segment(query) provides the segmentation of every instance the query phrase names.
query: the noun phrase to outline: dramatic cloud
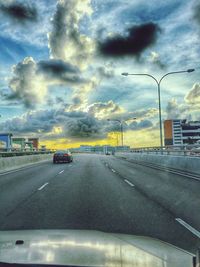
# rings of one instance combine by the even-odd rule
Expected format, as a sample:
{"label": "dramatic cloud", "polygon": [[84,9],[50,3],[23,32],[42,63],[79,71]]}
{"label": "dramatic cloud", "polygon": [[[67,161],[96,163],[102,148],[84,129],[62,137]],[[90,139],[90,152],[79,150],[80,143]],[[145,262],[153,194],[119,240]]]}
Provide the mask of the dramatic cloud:
{"label": "dramatic cloud", "polygon": [[12,91],[12,96],[11,94],[10,98],[22,100],[26,107],[31,107],[39,103],[44,99],[45,95],[46,95],[47,89],[45,82],[42,76],[38,74],[37,73],[37,63],[31,57],[27,57],[21,62],[14,66],[12,70],[13,74],[13,78],[10,81],[9,86]]}
{"label": "dramatic cloud", "polygon": [[[153,123],[149,120],[142,120],[140,121],[133,121],[130,123],[125,122],[127,121],[123,121],[123,131],[133,131],[145,129],[154,127],[153,126]],[[121,127],[119,122],[115,121],[110,121],[109,124],[105,124],[104,126],[107,132],[111,132],[115,131],[119,132],[121,131]]]}
{"label": "dramatic cloud", "polygon": [[108,38],[102,42],[99,43],[99,50],[100,52],[103,56],[118,57],[131,55],[136,57],[140,57],[140,56],[144,50],[151,46],[155,43],[157,39],[158,33],[160,29],[157,24],[153,23],[147,23],[137,26],[133,26],[132,28],[128,29],[127,34],[123,36],[118,35],[111,37]]}
{"label": "dramatic cloud", "polygon": [[94,117],[86,115],[85,116],[81,118],[77,118],[74,120],[70,120],[66,121],[65,129],[68,136],[75,138],[81,138],[90,137],[101,138],[106,136],[104,134],[103,136],[102,127],[103,125],[97,120]]}
{"label": "dramatic cloud", "polygon": [[[10,131],[16,134],[36,134],[41,137],[46,138],[56,138],[60,137],[65,138],[91,138],[89,139],[103,138],[106,136],[104,131],[103,122],[95,118],[91,115],[87,113],[83,112],[66,112],[65,109],[59,109],[57,110],[53,109],[51,110],[41,110],[33,112],[33,111],[28,112],[20,117],[16,117],[5,122],[1,124],[1,128],[5,131]],[[54,131],[54,129],[59,127],[59,133]]]}
{"label": "dramatic cloud", "polygon": [[40,75],[42,73],[48,79],[52,79],[69,82],[70,83],[80,83],[84,81],[80,78],[80,72],[78,68],[68,63],[61,60],[49,59],[51,60],[47,60],[39,61],[37,65],[38,65],[37,71]]}
{"label": "dramatic cloud", "polygon": [[[58,108],[60,109],[43,110],[33,111],[29,111],[21,116],[10,119],[0,124],[1,129],[6,132],[11,132],[18,135],[34,136],[38,136],[42,139],[51,139],[60,138],[75,139],[90,140],[101,139],[106,138],[107,134],[114,131],[120,131],[119,123],[112,121],[108,121],[105,119],[101,119],[96,117],[91,113],[79,111],[68,111],[64,108]],[[153,124],[148,120],[142,119],[138,121],[140,122],[135,122],[128,124],[124,121],[124,130],[137,130],[141,129],[150,128]],[[113,106],[113,103],[109,105]]]}
{"label": "dramatic cloud", "polygon": [[111,100],[105,103],[100,102],[96,103],[93,104],[88,106],[88,113],[93,115],[98,118],[109,118],[109,116],[113,116],[115,114],[120,114],[125,111],[118,105]]}
{"label": "dramatic cloud", "polygon": [[35,6],[28,3],[29,2],[25,3],[18,1],[10,1],[6,0],[8,1],[0,1],[0,12],[6,15],[10,18],[14,20],[16,23],[16,21],[21,23],[23,22],[32,21],[36,21],[38,16],[36,7]]}
{"label": "dramatic cloud", "polygon": [[89,81],[88,81],[83,84],[82,84],[74,89],[73,101],[74,103],[69,107],[69,111],[76,110],[84,110],[87,108],[88,102],[88,97],[89,93],[93,90],[100,84],[100,80],[98,77],[94,76],[92,76]]}
{"label": "dramatic cloud", "polygon": [[185,97],[185,101],[190,104],[200,104],[200,85],[199,83],[195,83],[192,88]]}
{"label": "dramatic cloud", "polygon": [[43,61],[35,62],[32,57],[27,57],[21,62],[14,66],[12,70],[13,74],[13,78],[11,78],[9,85],[12,92],[9,98],[22,100],[26,107],[32,107],[39,103],[43,102],[47,93],[49,85],[53,85],[66,84],[71,85],[78,84],[82,84],[84,81],[80,78],[78,69],[70,64],[62,61],[63,60],[52,60],[54,59]]}
{"label": "dramatic cloud", "polygon": [[52,20],[53,27],[52,31],[48,34],[49,41],[49,45],[51,57],[58,59],[62,59],[82,68],[86,68],[88,66],[88,62],[94,50],[94,44],[92,40],[87,36],[81,33],[79,29],[79,23],[82,18],[86,15],[91,15],[92,11],[90,4],[91,0],[60,0],[57,5],[57,8]]}

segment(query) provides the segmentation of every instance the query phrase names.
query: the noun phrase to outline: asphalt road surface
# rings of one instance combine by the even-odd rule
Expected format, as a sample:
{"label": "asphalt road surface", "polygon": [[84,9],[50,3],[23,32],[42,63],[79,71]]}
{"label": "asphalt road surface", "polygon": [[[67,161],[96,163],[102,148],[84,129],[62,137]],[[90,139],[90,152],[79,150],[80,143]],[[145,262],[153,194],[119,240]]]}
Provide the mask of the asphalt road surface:
{"label": "asphalt road surface", "polygon": [[74,156],[74,162],[69,164],[54,164],[50,162],[42,163],[15,171],[8,172],[0,175],[0,230],[47,229],[77,229],[98,230],[106,232],[140,235],[154,237],[195,253],[200,244],[200,180],[174,174],[139,165],[113,156],[78,154]]}

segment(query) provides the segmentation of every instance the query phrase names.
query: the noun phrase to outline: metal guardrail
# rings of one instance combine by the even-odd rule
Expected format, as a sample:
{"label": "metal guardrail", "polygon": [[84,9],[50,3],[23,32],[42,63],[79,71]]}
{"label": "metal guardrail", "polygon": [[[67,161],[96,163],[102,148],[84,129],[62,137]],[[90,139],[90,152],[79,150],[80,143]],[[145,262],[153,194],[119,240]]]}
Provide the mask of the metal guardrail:
{"label": "metal guardrail", "polygon": [[46,150],[48,151],[0,151],[0,157],[7,157],[22,156],[33,155],[46,154],[50,154],[55,152],[51,150]]}
{"label": "metal guardrail", "polygon": [[198,145],[187,145],[173,146],[155,147],[149,147],[131,148],[130,151],[132,153],[138,153],[155,154],[170,155],[189,156],[196,156],[200,157],[200,144],[196,144]]}

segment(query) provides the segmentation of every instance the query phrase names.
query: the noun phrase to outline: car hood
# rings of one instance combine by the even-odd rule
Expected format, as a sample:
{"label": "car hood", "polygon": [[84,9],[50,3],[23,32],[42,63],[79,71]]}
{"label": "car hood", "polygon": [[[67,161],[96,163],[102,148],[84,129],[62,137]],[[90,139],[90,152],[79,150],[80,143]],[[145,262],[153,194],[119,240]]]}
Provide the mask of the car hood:
{"label": "car hood", "polygon": [[13,263],[38,264],[53,264],[62,265],[85,266],[126,266],[149,267],[184,267],[188,266],[192,267],[192,261],[193,255],[183,250],[158,240],[147,237],[106,233],[98,231],[72,230],[23,230],[21,231],[0,231],[0,262]]}

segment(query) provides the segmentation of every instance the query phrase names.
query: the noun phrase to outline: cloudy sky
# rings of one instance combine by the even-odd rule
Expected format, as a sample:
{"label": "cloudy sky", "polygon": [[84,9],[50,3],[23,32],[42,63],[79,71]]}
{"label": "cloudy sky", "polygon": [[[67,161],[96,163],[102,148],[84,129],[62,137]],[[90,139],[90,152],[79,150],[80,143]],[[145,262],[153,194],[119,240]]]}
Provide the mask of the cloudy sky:
{"label": "cloudy sky", "polygon": [[162,119],[185,118],[189,120],[200,120],[200,5],[199,1],[173,0],[160,1],[154,0],[59,0],[0,0],[0,132],[11,132],[16,136],[40,136],[41,144],[45,144],[49,147],[73,147],[83,144],[117,144],[119,124],[106,119],[119,119],[124,121],[125,143],[131,146],[150,146],[159,144],[157,88],[155,82],[148,77],[140,76],[122,76],[121,72],[138,73],[148,73],[154,75],[158,79],[167,72],[187,70],[194,67],[196,72],[173,75],[166,77],[161,86],[162,108]]}

